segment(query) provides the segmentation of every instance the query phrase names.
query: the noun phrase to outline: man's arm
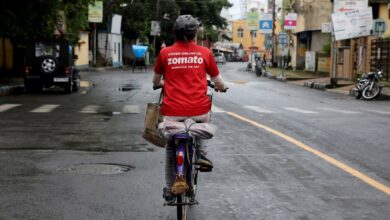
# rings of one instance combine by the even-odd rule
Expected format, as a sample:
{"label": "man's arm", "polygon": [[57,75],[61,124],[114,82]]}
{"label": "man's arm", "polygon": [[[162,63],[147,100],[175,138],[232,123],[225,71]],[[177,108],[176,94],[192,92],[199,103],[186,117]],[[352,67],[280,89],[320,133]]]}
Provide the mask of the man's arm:
{"label": "man's arm", "polygon": [[219,74],[216,76],[211,78],[211,80],[214,84],[215,85],[215,89],[218,91],[226,91],[227,89],[227,87],[226,87],[223,79],[221,75]]}
{"label": "man's arm", "polygon": [[163,75],[155,73],[154,72],[153,82],[153,86],[156,87],[163,87],[164,83],[163,79],[162,78]]}

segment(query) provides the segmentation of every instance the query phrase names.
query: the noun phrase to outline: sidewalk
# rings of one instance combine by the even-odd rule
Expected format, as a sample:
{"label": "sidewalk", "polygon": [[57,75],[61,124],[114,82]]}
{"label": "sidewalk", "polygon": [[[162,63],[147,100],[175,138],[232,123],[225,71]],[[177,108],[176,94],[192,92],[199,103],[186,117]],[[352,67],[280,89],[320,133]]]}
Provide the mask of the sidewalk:
{"label": "sidewalk", "polygon": [[[19,93],[24,91],[24,80],[22,76],[0,76],[0,96],[2,95],[6,95],[14,93]],[[121,69],[122,68],[114,67],[88,67],[84,68],[81,68],[80,71],[83,72],[100,72],[113,70],[117,69]],[[122,67],[125,68],[129,68],[127,67]]]}
{"label": "sidewalk", "polygon": [[24,91],[24,82],[23,77],[1,76],[0,77],[0,95],[5,95],[10,94],[15,92]]}
{"label": "sidewalk", "polygon": [[[304,86],[309,88],[338,93],[354,96],[351,89],[355,88],[355,82],[346,80],[338,80],[336,88],[331,88],[331,83],[330,78],[328,74],[316,73],[301,71],[285,70],[284,75],[285,73],[285,78],[280,77],[281,73],[281,69],[277,68],[268,68],[267,71],[266,77],[278,80],[297,85]],[[390,82],[384,80],[381,82],[384,86],[381,91],[381,96],[385,96],[386,98],[390,98]]]}

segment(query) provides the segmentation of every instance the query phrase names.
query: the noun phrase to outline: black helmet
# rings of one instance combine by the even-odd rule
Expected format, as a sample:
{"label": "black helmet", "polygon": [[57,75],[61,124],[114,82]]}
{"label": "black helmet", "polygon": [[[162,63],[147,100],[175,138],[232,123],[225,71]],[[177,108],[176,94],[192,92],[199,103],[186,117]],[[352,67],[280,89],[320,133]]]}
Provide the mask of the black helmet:
{"label": "black helmet", "polygon": [[182,40],[180,41],[188,40],[192,40],[195,36],[196,33],[199,26],[199,23],[195,18],[190,15],[181,15],[175,20],[174,30],[176,37],[177,40]]}

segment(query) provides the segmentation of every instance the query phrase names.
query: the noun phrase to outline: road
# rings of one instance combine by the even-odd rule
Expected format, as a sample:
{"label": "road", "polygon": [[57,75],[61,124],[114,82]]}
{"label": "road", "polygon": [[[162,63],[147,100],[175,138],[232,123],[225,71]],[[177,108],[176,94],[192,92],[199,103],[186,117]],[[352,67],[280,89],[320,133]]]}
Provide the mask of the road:
{"label": "road", "polygon": [[[340,94],[314,90],[264,78],[257,78],[254,73],[246,72],[243,63],[230,63],[218,66],[230,88],[227,94],[214,94],[212,122],[218,126],[217,136],[208,142],[209,154],[215,165],[213,172],[201,174],[198,195],[200,204],[190,209],[190,219],[387,219],[390,214],[390,153],[389,144],[390,106],[387,101],[364,101]],[[152,73],[113,70],[104,72],[83,72],[83,87],[79,92],[71,95],[64,95],[61,90],[51,89],[38,94],[24,94],[0,97],[0,191],[0,219],[175,219],[175,208],[163,206],[161,195],[164,184],[164,150],[150,145],[141,138],[146,102],[158,99],[158,92],[151,89]]]}

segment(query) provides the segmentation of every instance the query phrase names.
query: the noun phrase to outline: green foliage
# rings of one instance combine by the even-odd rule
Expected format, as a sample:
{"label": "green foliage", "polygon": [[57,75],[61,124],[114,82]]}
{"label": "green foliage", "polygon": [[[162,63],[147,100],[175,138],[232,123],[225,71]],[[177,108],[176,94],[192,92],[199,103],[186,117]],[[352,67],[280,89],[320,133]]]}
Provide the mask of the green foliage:
{"label": "green foliage", "polygon": [[59,12],[63,12],[65,16],[66,26],[66,33],[65,37],[75,44],[78,40],[80,30],[85,30],[88,25],[87,17],[88,7],[88,3],[93,2],[93,0],[19,0],[17,5],[16,3],[11,1],[1,1],[0,6],[0,36],[10,38],[14,43],[23,44],[35,39],[48,39],[53,38],[54,31],[59,20],[63,20]]}
{"label": "green foliage", "polygon": [[10,38],[14,42],[22,43],[34,38],[43,38],[49,36],[53,33],[60,5],[58,0],[20,0],[17,5],[16,3],[11,1],[1,1],[0,10],[0,36]]}
{"label": "green foliage", "polygon": [[[150,32],[152,19],[160,21],[161,27],[161,34],[159,38],[169,44],[173,43],[174,39],[173,31],[173,25],[176,18],[179,14],[190,14],[199,19],[202,23],[205,29],[205,36],[212,41],[218,39],[218,33],[215,29],[224,28],[227,24],[224,18],[220,16],[222,8],[232,7],[228,0],[178,0],[174,1],[170,0],[104,0],[103,13],[104,11],[104,23],[98,24],[98,28],[107,29],[110,17],[114,14],[122,15],[122,29],[125,39],[130,40],[140,39],[145,42],[151,42]],[[45,39],[54,38],[53,34],[59,20],[65,19],[66,27],[66,31],[65,38],[76,44],[78,42],[80,30],[88,30],[89,24],[87,18],[88,8],[88,4],[94,2],[94,0],[19,0],[17,4],[11,1],[1,1],[0,6],[0,36],[10,38],[14,43],[23,44],[35,39]],[[60,16],[62,11],[64,17]]]}
{"label": "green foliage", "polygon": [[227,24],[224,18],[220,17],[221,8],[231,7],[231,4],[226,0],[178,0],[174,1],[170,0],[119,0],[115,1],[105,2],[105,8],[109,8],[104,13],[108,16],[113,13],[122,15],[122,29],[124,33],[124,37],[130,40],[140,39],[144,41],[150,38],[151,21],[156,20],[160,21],[161,31],[160,39],[165,41],[168,45],[174,42],[173,26],[175,20],[179,14],[190,14],[201,21],[206,30],[206,36],[210,39],[217,39],[218,35],[215,30],[212,30],[212,27],[221,28],[225,27]]}

